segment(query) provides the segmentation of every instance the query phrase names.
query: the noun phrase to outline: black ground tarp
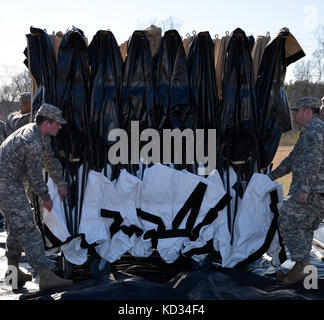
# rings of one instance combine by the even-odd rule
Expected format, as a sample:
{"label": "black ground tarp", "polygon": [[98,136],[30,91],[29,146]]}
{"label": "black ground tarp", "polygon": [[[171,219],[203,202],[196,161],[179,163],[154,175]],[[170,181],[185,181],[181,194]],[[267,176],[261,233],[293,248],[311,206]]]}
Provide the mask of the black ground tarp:
{"label": "black ground tarp", "polygon": [[[126,254],[119,260],[112,264],[110,274],[98,279],[91,278],[89,271],[82,274],[71,287],[51,289],[40,293],[34,277],[33,282],[27,282],[25,287],[14,292],[8,287],[0,286],[0,300],[7,300],[112,300],[116,301],[140,300],[144,301],[165,300],[169,301],[182,300],[199,300],[203,301],[212,300],[300,300],[324,300],[324,263],[319,258],[324,252],[321,248],[313,246],[311,257],[311,263],[317,268],[318,276],[318,289],[304,289],[303,284],[285,285],[275,279],[275,272],[285,271],[293,265],[290,260],[277,270],[272,267],[270,261],[263,258],[244,268],[225,269],[216,264],[208,262],[199,267],[190,259],[182,257],[172,264],[167,264],[156,254],[144,259],[138,259]],[[6,232],[0,229],[0,269],[4,273],[6,266],[6,261],[4,254]],[[34,274],[28,263],[20,263],[24,267]],[[26,261],[24,256],[21,261]],[[76,267],[75,273],[79,272]]]}

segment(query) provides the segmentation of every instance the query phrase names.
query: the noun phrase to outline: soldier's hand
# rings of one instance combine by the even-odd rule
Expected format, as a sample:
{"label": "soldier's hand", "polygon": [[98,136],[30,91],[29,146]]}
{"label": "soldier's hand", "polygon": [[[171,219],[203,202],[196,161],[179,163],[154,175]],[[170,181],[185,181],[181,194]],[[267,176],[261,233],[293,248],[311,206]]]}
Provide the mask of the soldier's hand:
{"label": "soldier's hand", "polygon": [[53,203],[51,199],[47,201],[42,201],[42,204],[44,208],[46,208],[50,213],[51,209],[52,211]]}
{"label": "soldier's hand", "polygon": [[300,204],[305,204],[307,203],[308,193],[303,191],[299,191],[298,195],[297,196],[297,202]]}
{"label": "soldier's hand", "polygon": [[63,200],[64,198],[65,197],[66,197],[68,193],[68,189],[67,189],[66,185],[62,185],[58,187],[58,192],[60,196],[60,199]]}

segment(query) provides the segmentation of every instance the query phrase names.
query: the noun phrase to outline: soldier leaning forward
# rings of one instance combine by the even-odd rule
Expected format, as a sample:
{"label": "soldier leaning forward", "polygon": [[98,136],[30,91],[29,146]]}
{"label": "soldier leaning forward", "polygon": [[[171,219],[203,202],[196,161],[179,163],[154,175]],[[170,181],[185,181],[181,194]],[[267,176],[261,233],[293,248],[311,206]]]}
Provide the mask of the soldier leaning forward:
{"label": "soldier leaning forward", "polygon": [[58,189],[61,199],[67,195],[67,191],[62,174],[62,168],[58,160],[54,159],[53,154],[45,141],[50,136],[56,136],[61,127],[66,122],[61,115],[61,110],[54,106],[47,104],[43,104],[36,114],[36,123],[30,123],[17,130],[4,141],[0,148],[0,210],[4,215],[8,231],[6,246],[6,256],[8,260],[8,271],[12,266],[18,269],[18,285],[22,285],[31,280],[31,275],[23,273],[18,267],[21,254],[24,249],[28,262],[39,275],[39,286],[41,290],[55,286],[71,285],[72,281],[59,278],[50,269],[54,266],[46,257],[41,233],[37,226],[25,193],[23,181],[27,178],[32,189],[42,200],[43,205],[47,210],[51,211],[53,204],[48,192],[48,188],[43,179],[42,171],[43,163],[49,174],[59,187]]}
{"label": "soldier leaning forward", "polygon": [[304,267],[309,264],[310,255],[314,231],[318,228],[322,218],[324,218],[324,124],[318,117],[319,115],[320,103],[319,99],[312,97],[306,97],[298,100],[296,105],[291,108],[294,120],[304,128],[301,132],[299,138],[292,151],[280,164],[274,171],[269,174],[271,179],[276,179],[292,172],[292,180],[289,191],[290,198],[284,203],[280,211],[279,220],[279,231],[292,257],[292,260],[296,262],[293,268],[285,275],[281,275],[279,278],[288,284],[297,282],[303,280],[305,276],[304,271]]}

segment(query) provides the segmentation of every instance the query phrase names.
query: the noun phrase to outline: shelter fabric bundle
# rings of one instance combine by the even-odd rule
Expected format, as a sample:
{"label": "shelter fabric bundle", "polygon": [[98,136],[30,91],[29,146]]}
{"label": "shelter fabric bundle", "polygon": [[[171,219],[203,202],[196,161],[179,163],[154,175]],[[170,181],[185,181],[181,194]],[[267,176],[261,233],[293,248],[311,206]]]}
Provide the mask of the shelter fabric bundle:
{"label": "shelter fabric bundle", "polygon": [[[123,170],[117,181],[110,181],[101,173],[90,170],[84,200],[82,216],[78,235],[71,236],[66,227],[62,202],[59,198],[55,184],[50,180],[48,184],[54,203],[52,212],[44,212],[45,234],[48,248],[60,247],[69,262],[78,265],[85,263],[86,259],[87,247],[94,246],[99,256],[110,262],[116,262],[126,251],[137,257],[149,257],[155,249],[166,263],[173,263],[182,254],[202,264],[211,250],[207,250],[210,240],[213,244],[212,249],[221,253],[223,267],[233,267],[256,253],[255,260],[268,250],[276,262],[282,249],[277,234],[269,235],[269,229],[275,217],[269,206],[273,202],[269,193],[276,191],[278,196],[272,207],[279,208],[283,199],[281,186],[264,175],[256,173],[252,178],[238,209],[237,223],[234,229],[234,244],[230,245],[230,234],[227,228],[226,213],[226,205],[230,199],[222,185],[218,172],[213,172],[207,179],[192,174],[186,171],[181,171],[158,164],[145,170],[143,181]],[[268,238],[268,245],[264,246],[265,239]]]}

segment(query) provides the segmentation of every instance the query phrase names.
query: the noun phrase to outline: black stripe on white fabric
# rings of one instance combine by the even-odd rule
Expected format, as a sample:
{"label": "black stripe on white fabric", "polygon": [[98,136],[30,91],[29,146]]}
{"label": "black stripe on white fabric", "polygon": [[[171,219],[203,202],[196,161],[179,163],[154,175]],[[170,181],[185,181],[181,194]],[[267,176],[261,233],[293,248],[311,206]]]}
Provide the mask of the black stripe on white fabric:
{"label": "black stripe on white fabric", "polygon": [[121,230],[123,232],[130,238],[131,238],[133,234],[136,234],[136,236],[140,236],[143,232],[144,231],[140,228],[134,225],[126,226],[125,225],[121,226],[124,220],[121,215],[120,212],[105,209],[101,209],[101,216],[104,218],[110,218],[114,219],[114,221],[110,227],[110,229],[109,227],[111,237]]}
{"label": "black stripe on white fabric", "polygon": [[62,246],[62,245],[66,244],[72,240],[76,238],[81,237],[81,241],[80,246],[82,249],[86,249],[93,248],[98,245],[97,244],[97,243],[90,244],[86,241],[84,233],[80,233],[72,236],[70,236],[63,242],[56,237],[50,230],[47,226],[48,225],[44,224],[44,234],[51,243],[52,245],[52,247],[45,247],[46,250]]}
{"label": "black stripe on white fabric", "polygon": [[[275,233],[278,229],[278,222],[279,212],[277,207],[278,201],[278,197],[277,190],[273,190],[275,191],[270,192],[270,197],[271,201],[270,206],[270,210],[273,212],[274,216],[271,223],[269,228],[264,242],[262,246],[248,257],[244,260],[238,263],[235,267],[239,268],[252,263],[256,261],[257,259],[261,258],[263,254],[267,252],[270,247],[272,241],[274,237]],[[282,247],[281,250],[279,254],[279,258],[280,260],[280,254],[282,259],[286,255],[281,252],[285,250]]]}

